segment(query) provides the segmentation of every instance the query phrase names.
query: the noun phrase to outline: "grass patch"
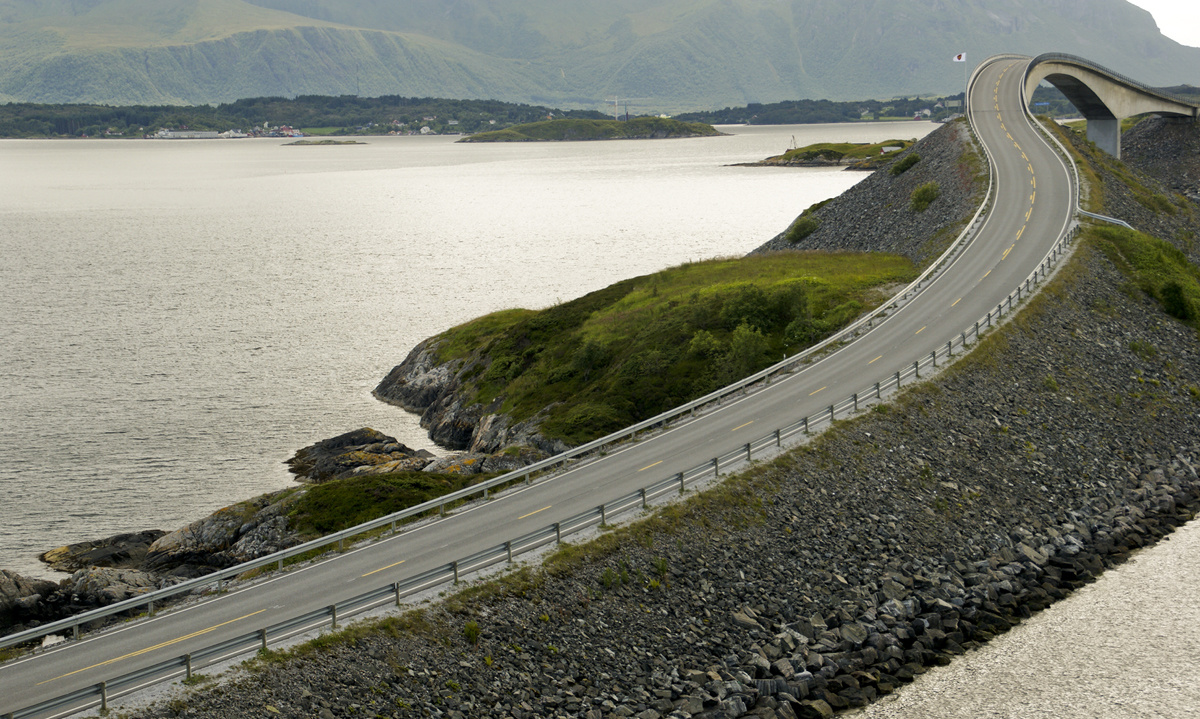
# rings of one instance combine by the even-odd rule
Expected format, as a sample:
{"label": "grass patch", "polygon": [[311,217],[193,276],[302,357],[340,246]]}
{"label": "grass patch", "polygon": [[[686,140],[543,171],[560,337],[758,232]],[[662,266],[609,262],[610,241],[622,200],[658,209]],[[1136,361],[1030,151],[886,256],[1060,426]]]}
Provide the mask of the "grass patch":
{"label": "grass patch", "polygon": [[790,243],[794,244],[809,236],[819,228],[820,224],[816,218],[807,214],[803,214],[793,222],[786,232],[785,239]]}
{"label": "grass patch", "polygon": [[1185,254],[1169,242],[1120,227],[1093,227],[1088,233],[1109,258],[1138,288],[1161,304],[1166,313],[1195,328],[1200,330],[1200,268],[1189,262]]}
{"label": "grass patch", "polygon": [[[818,143],[789,150],[782,155],[768,158],[766,162],[833,162],[886,159],[896,156],[914,144],[913,140],[887,140],[879,143]],[[895,148],[885,152],[885,148]]]}
{"label": "grass patch", "polygon": [[545,410],[542,433],[574,443],[587,441],[671,408],[756,371],[831,334],[885,298],[879,287],[912,279],[917,269],[904,257],[875,254],[804,252],[698,262],[623,281],[572,301],[537,312],[515,310],[494,314],[449,330],[437,338],[440,362],[463,361],[464,390],[483,404],[502,398],[501,410],[520,422]]}
{"label": "grass patch", "polygon": [[494,475],[477,474],[469,475],[450,475],[419,472],[403,472],[394,474],[372,475],[335,480],[311,486],[296,503],[289,515],[290,525],[306,537],[314,537],[332,533],[390,514],[486,480]]}
{"label": "grass patch", "polygon": [[920,156],[915,151],[897,162],[891,167],[889,171],[892,176],[899,176],[911,168],[921,160]]}
{"label": "grass patch", "polygon": [[710,125],[702,123],[689,123],[667,118],[644,117],[627,120],[560,119],[517,125],[503,130],[480,133],[464,138],[459,142],[514,142],[537,141],[578,141],[591,140],[665,138],[705,136],[718,136],[720,132]]}
{"label": "grass patch", "polygon": [[940,188],[938,183],[932,181],[921,185],[912,192],[911,197],[911,210],[918,212],[924,212],[940,195]]}

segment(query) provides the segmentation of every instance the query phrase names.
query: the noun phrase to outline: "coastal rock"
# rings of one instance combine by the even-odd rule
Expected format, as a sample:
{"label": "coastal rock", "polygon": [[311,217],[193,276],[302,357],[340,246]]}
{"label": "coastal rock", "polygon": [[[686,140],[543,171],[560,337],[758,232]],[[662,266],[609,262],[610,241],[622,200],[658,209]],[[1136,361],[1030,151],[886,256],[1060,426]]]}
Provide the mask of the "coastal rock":
{"label": "coastal rock", "polygon": [[477,371],[484,360],[477,358],[439,363],[437,356],[440,341],[435,337],[423,341],[413,348],[403,362],[393,368],[374,390],[374,395],[381,400],[421,415],[420,424],[428,430],[430,439],[441,446],[474,454],[498,454],[511,447],[528,448],[534,452],[515,455],[520,459],[553,455],[567,450],[570,446],[560,440],[545,438],[538,430],[541,416],[517,423],[498,411],[502,402],[497,401],[484,405],[460,394],[463,375]]}
{"label": "coastal rock", "polygon": [[100,540],[80,542],[52,549],[40,555],[40,559],[56,570],[64,572],[72,572],[91,567],[137,568],[144,559],[150,545],[166,533],[161,530],[146,530],[141,532],[120,534]]}
{"label": "coastal rock", "polygon": [[14,614],[27,613],[44,598],[57,590],[59,585],[55,582],[33,578],[27,578],[19,574],[5,570],[0,570],[0,617],[7,617]]}
{"label": "coastal rock", "polygon": [[103,605],[119,602],[139,594],[145,594],[160,587],[160,578],[155,574],[132,569],[106,568],[96,567],[75,572],[65,583],[64,591],[83,597],[85,602]]}
{"label": "coastal rock", "polygon": [[414,450],[400,443],[394,438],[369,428],[362,428],[335,437],[323,440],[303,448],[285,462],[291,472],[300,478],[315,482],[319,482],[359,475],[421,470],[433,460],[434,455],[426,450]]}
{"label": "coastal rock", "polygon": [[162,536],[149,547],[142,568],[154,572],[165,572],[185,566],[184,576],[194,576],[261,557],[300,543],[300,537],[288,527],[287,512],[302,495],[303,489],[273,493],[227,507],[191,524]]}

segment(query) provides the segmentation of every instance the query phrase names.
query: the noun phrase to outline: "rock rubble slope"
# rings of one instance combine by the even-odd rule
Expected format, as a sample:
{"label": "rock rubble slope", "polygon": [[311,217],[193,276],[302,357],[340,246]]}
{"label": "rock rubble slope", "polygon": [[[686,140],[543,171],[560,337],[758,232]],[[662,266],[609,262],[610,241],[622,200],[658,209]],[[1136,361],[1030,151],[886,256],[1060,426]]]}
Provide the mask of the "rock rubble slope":
{"label": "rock rubble slope", "polygon": [[1167,316],[1085,238],[1070,263],[1022,313],[937,379],[909,390],[899,402],[838,425],[811,444],[589,544],[561,549],[543,568],[526,568],[370,630],[352,630],[314,650],[262,662],[249,677],[189,694],[143,714],[150,717],[353,716],[418,717],[764,717],[826,717],[896,690],[932,665],[944,664],[1077,588],[1192,517],[1200,502],[1200,344],[1195,330]]}

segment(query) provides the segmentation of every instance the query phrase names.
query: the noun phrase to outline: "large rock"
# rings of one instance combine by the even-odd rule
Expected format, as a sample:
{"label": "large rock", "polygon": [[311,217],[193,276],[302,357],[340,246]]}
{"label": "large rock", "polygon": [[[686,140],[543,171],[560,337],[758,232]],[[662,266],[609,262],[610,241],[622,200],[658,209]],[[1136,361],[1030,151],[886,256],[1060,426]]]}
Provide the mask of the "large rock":
{"label": "large rock", "polygon": [[426,450],[414,450],[400,443],[394,438],[369,428],[363,428],[320,441],[300,450],[286,462],[291,472],[304,479],[315,482],[320,482],[365,474],[378,474],[405,471],[419,471],[433,460],[434,456]]}
{"label": "large rock", "polygon": [[154,574],[132,569],[105,568],[96,567],[75,572],[65,583],[65,590],[89,602],[101,605],[111,604],[122,601],[136,595],[148,593],[160,587],[160,578]]}
{"label": "large rock", "polygon": [[288,527],[287,514],[305,490],[291,490],[266,495],[219,510],[211,515],[161,537],[150,546],[142,566],[148,571],[164,572],[184,566],[188,567],[187,575],[196,575],[212,569],[227,567],[273,553],[300,543],[300,536]]}
{"label": "large rock", "polygon": [[31,605],[38,603],[44,597],[49,595],[58,589],[57,583],[50,581],[33,578],[27,578],[16,573],[5,570],[0,570],[0,617],[6,617],[19,611],[28,611]]}
{"label": "large rock", "polygon": [[90,567],[136,568],[141,564],[150,545],[166,533],[161,530],[148,530],[140,532],[119,534],[102,540],[80,542],[52,549],[40,555],[40,559],[56,570],[66,572],[72,572]]}

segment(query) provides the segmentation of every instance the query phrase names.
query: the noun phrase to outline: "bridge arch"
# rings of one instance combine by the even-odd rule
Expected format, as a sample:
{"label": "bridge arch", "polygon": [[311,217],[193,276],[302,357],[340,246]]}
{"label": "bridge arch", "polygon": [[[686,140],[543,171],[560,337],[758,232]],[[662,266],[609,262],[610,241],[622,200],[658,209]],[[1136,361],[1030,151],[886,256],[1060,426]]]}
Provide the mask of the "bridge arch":
{"label": "bridge arch", "polygon": [[1026,105],[1037,86],[1044,80],[1058,88],[1086,118],[1088,138],[1114,157],[1120,158],[1121,122],[1124,118],[1147,113],[1197,120],[1200,116],[1200,106],[1186,100],[1159,91],[1083,58],[1071,55],[1052,53],[1039,56],[1030,61],[1025,74],[1024,90]]}

